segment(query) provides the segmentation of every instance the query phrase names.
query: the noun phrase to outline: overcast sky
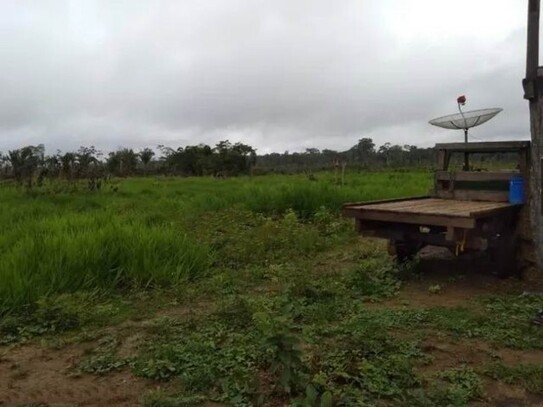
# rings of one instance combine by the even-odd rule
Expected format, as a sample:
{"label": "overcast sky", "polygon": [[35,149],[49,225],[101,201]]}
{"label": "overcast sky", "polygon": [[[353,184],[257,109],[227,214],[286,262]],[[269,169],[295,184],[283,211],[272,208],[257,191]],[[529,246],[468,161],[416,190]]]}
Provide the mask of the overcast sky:
{"label": "overcast sky", "polygon": [[169,0],[0,0],[0,151],[28,144],[44,143],[49,151],[93,145],[101,149],[207,143],[228,139],[253,145],[259,152],[303,150],[308,147],[346,149],[363,137],[371,137],[379,145],[387,142],[428,146],[437,142],[463,140],[461,132],[440,129],[427,124],[434,117],[456,112],[456,96],[467,94],[466,110],[501,106],[505,110],[493,120],[471,132],[480,140],[528,138],[528,107],[522,96],[521,80],[524,76],[527,0]]}

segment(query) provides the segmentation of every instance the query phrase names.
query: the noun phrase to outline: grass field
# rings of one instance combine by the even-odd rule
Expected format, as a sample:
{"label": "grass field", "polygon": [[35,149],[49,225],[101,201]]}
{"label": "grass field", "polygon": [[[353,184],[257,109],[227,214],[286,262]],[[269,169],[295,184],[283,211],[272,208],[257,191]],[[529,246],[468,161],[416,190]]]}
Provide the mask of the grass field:
{"label": "grass field", "polygon": [[537,284],[515,280],[499,281],[469,264],[436,257],[400,267],[386,253],[384,242],[357,238],[351,222],[338,216],[343,202],[426,194],[431,186],[430,172],[397,172],[348,173],[343,187],[335,184],[333,174],[318,174],[313,182],[304,176],[269,176],[221,180],[204,178],[159,178],[115,180],[100,192],[86,192],[83,186],[49,185],[40,190],[26,191],[7,185],[0,187],[0,378],[0,400],[8,405],[55,404],[178,406],[206,405],[337,406],[403,405],[410,406],[515,405],[543,403],[543,330],[529,325],[529,319],[543,304],[543,297],[518,296],[526,288],[537,290]]}

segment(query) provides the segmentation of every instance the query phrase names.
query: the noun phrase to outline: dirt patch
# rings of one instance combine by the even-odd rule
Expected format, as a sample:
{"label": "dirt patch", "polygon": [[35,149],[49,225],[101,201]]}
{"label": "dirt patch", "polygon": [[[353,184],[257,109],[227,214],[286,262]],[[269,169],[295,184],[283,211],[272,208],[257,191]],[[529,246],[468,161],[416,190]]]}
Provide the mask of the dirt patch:
{"label": "dirt patch", "polygon": [[[510,364],[521,363],[543,363],[543,351],[539,350],[527,351],[520,351],[503,348],[495,349],[485,342],[476,340],[466,340],[454,342],[440,339],[427,339],[420,344],[424,352],[431,355],[432,359],[429,364],[417,367],[417,371],[423,375],[429,377],[441,371],[466,366],[468,366],[479,372],[486,365],[498,359]],[[474,406],[501,406],[505,407],[516,406],[543,406],[543,396],[530,393],[521,386],[508,384],[493,380],[487,377],[482,376],[484,383],[484,400],[470,404]]]}
{"label": "dirt patch", "polygon": [[126,358],[131,357],[136,355],[141,348],[145,344],[146,338],[145,334],[139,333],[135,333],[124,338],[120,343],[117,350],[117,355],[122,358]]}
{"label": "dirt patch", "polygon": [[523,350],[501,349],[495,352],[501,360],[507,364],[513,365],[518,364],[538,364],[543,365],[543,350]]}
{"label": "dirt patch", "polygon": [[433,248],[425,248],[421,255],[421,259],[417,269],[417,273],[413,275],[404,284],[397,296],[387,301],[382,302],[377,306],[386,307],[411,307],[416,308],[439,307],[456,307],[470,305],[470,301],[478,297],[491,294],[503,295],[510,294],[519,295],[525,292],[543,291],[542,281],[535,282],[527,278],[523,279],[513,278],[501,279],[492,274],[492,270],[489,269],[484,256],[476,255],[465,257],[455,257],[447,249]]}
{"label": "dirt patch", "polygon": [[156,313],[156,314],[151,321],[155,321],[157,317],[166,317],[183,319],[187,319],[193,316],[199,316],[210,313],[214,311],[216,307],[216,303],[212,301],[199,299],[195,299],[190,302],[190,305],[176,305],[165,308]]}
{"label": "dirt patch", "polygon": [[59,350],[55,350],[33,345],[25,345],[6,352],[0,361],[0,405],[11,406],[30,403],[57,406],[131,406],[138,405],[144,392],[149,389],[156,388],[156,384],[140,378],[135,377],[127,371],[115,372],[106,376],[82,375],[77,377],[70,375],[71,370],[83,356],[86,348],[80,345],[71,345]]}
{"label": "dirt patch", "polygon": [[73,343],[57,349],[38,344],[29,344],[11,348],[0,349],[0,406],[14,406],[24,404],[41,404],[49,406],[132,406],[140,404],[143,395],[149,390],[162,388],[167,390],[173,387],[171,383],[166,385],[134,376],[127,369],[109,373],[103,376],[88,374],[74,374],[75,368],[85,358],[99,347],[100,338],[111,336],[118,340],[116,354],[120,357],[130,357],[136,355],[147,340],[147,329],[153,327],[160,318],[186,319],[192,315],[209,312],[210,303],[203,303],[192,307],[181,306],[169,307],[156,314],[153,318],[138,321],[128,320],[115,327],[108,327],[99,331],[92,341],[81,343]]}
{"label": "dirt patch", "polygon": [[466,365],[476,368],[484,365],[491,357],[492,352],[488,344],[480,341],[467,340],[463,341],[455,342],[433,339],[427,339],[421,343],[421,347],[424,352],[431,355],[432,361],[427,365],[419,367],[419,371],[425,375],[430,375],[440,371]]}
{"label": "dirt patch", "polygon": [[543,406],[543,397],[529,393],[520,386],[513,385],[509,385],[499,382],[488,380],[486,380],[484,386],[486,397],[484,402],[473,403],[474,406],[485,406],[508,407],[539,407]]}
{"label": "dirt patch", "polygon": [[421,348],[433,357],[432,362],[425,368],[429,371],[436,371],[456,367],[460,365],[468,365],[474,368],[481,368],[486,364],[499,360],[509,365],[522,364],[543,364],[543,350],[539,349],[531,350],[517,350],[492,346],[488,343],[480,340],[469,339],[453,341],[443,338],[435,339],[427,339],[421,342]]}

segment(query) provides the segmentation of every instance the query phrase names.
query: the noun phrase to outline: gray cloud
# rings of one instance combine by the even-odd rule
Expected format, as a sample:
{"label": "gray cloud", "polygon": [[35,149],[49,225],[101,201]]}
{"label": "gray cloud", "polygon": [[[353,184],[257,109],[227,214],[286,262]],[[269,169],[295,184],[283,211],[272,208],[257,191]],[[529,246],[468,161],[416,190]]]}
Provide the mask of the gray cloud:
{"label": "gray cloud", "polygon": [[[69,149],[91,144],[106,149],[122,146],[138,147],[161,144],[180,145],[204,142],[212,144],[226,138],[247,142],[262,151],[298,150],[308,147],[345,149],[362,137],[373,137],[378,144],[388,141],[403,144],[430,145],[439,141],[461,139],[461,134],[430,127],[428,119],[454,112],[456,95],[467,93],[469,108],[501,106],[505,111],[493,121],[472,131],[474,137],[485,139],[528,138],[527,104],[522,100],[521,80],[523,76],[525,2],[480,0],[476,5],[468,1],[395,0],[367,1],[282,0],[146,1],[33,1],[11,0],[0,4],[0,67],[0,150],[31,143],[45,143],[49,149]],[[462,7],[471,7],[467,19]]]}

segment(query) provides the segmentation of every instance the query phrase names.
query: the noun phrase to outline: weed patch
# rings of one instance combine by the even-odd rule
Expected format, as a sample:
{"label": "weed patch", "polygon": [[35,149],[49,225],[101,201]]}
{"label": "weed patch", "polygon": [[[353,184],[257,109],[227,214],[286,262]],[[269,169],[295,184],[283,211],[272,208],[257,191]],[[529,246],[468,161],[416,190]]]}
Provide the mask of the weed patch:
{"label": "weed patch", "polygon": [[498,380],[507,384],[516,384],[520,385],[530,392],[538,394],[543,394],[543,366],[539,364],[527,364],[507,365],[501,362],[497,362],[487,367],[484,372],[487,376],[495,380]]}

